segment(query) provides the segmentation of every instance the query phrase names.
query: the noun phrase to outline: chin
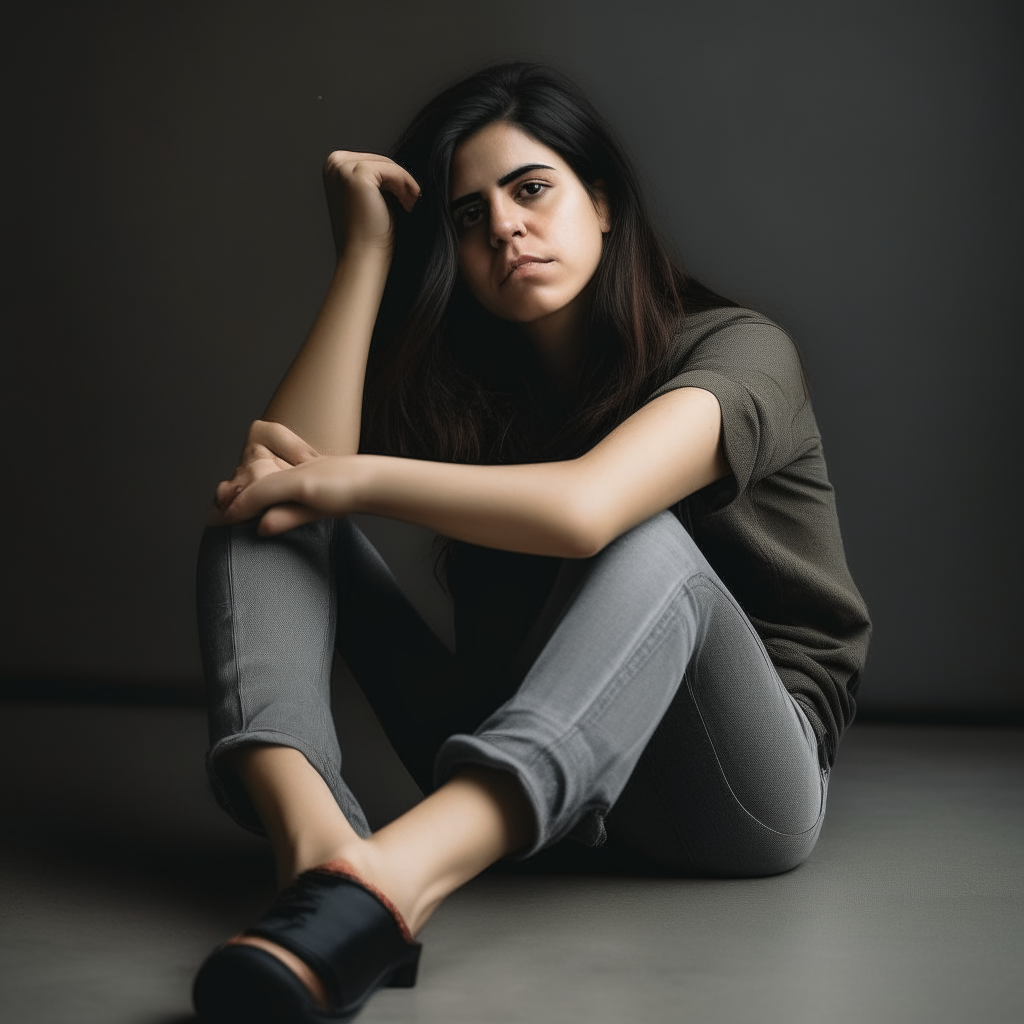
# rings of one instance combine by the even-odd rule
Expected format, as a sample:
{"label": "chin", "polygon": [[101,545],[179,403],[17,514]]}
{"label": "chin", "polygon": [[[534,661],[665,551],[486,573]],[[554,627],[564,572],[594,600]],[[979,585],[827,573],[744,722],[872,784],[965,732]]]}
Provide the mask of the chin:
{"label": "chin", "polygon": [[566,308],[572,300],[563,301],[550,299],[546,300],[538,298],[522,302],[510,307],[506,306],[503,312],[494,312],[503,319],[525,326],[539,322],[557,313]]}
{"label": "chin", "polygon": [[539,322],[558,310],[548,310],[538,311],[534,310],[524,311],[520,310],[503,316],[502,318],[522,326],[528,326]]}

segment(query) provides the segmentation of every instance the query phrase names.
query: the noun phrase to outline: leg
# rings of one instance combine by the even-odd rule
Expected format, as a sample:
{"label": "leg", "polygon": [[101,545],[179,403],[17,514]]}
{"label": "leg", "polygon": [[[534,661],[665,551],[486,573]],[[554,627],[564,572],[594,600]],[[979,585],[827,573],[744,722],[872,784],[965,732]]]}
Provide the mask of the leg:
{"label": "leg", "polygon": [[[677,868],[759,875],[791,867],[809,853],[819,826],[825,796],[813,738],[805,719],[782,685],[750,623],[675,518],[664,512],[626,534],[593,559],[566,565],[532,645],[540,650],[515,695],[471,735],[453,736],[437,757],[439,779],[467,763],[501,768],[517,776],[529,801],[536,825],[533,841],[520,855],[526,856],[567,835],[596,846],[605,840],[605,816],[630,784],[620,816],[611,819],[619,835],[635,835],[639,846]],[[681,838],[688,828],[701,833],[710,817],[718,822],[713,843]],[[654,816],[673,823],[659,832]]]}
{"label": "leg", "polygon": [[[358,876],[393,896],[416,932],[441,898],[497,858],[527,842],[522,830],[529,819],[511,778],[504,774],[470,767],[426,803],[367,842],[370,828],[340,775],[341,756],[330,715],[330,663],[339,603],[343,614],[338,643],[412,771],[427,788],[437,743],[452,729],[445,715],[458,701],[442,699],[454,676],[451,654],[436,640],[398,589],[382,560],[354,526],[344,520],[314,523],[273,539],[259,539],[252,524],[207,530],[200,553],[198,583],[200,632],[210,699],[210,775],[218,801],[241,823],[270,837],[282,886],[306,869],[330,860],[345,859]],[[302,957],[259,935],[245,935],[228,944],[256,949],[288,967],[322,1009],[328,1005],[328,990]],[[424,830],[432,831],[437,817],[450,821],[443,863],[432,857]],[[211,991],[221,966],[203,974],[207,1010]]]}
{"label": "leg", "polygon": [[610,840],[684,874],[744,877],[768,875],[789,870],[805,860],[815,846],[824,818],[827,775],[820,767],[816,739],[800,706],[782,686],[750,624],[725,591],[708,583],[707,602],[716,611],[708,616],[705,636],[686,670],[683,681],[607,820]]}
{"label": "leg", "polygon": [[[442,712],[454,702],[437,699],[454,674],[450,655],[415,615],[371,546],[350,523],[318,522],[273,539],[258,539],[252,525],[206,531],[200,555],[198,581],[200,631],[210,698],[211,749],[208,765],[217,798],[238,821],[271,837],[282,885],[306,869],[329,860],[345,859],[365,878],[393,897],[415,932],[442,897],[497,858],[525,843],[514,782],[504,774],[469,768],[440,793],[368,842],[365,818],[340,776],[341,757],[329,712],[329,669],[337,603],[344,613],[338,643],[385,722],[404,712],[397,746],[416,777],[428,780],[437,743],[451,730]],[[316,992],[318,980],[297,958],[270,942],[245,938],[284,961]],[[439,863],[422,834],[439,817],[450,821],[446,851]]]}
{"label": "leg", "polygon": [[333,523],[321,520],[277,538],[258,538],[254,523],[206,529],[197,566],[197,612],[208,698],[211,747],[206,760],[215,797],[234,819],[248,829],[262,833],[264,824],[233,767],[241,749],[267,745],[299,751],[332,795],[337,808],[358,834],[370,834],[363,812],[341,777],[341,755],[330,711],[330,671],[334,639],[337,592],[330,559]]}
{"label": "leg", "polygon": [[[420,887],[426,915],[448,893],[494,860],[524,844],[529,833],[529,812],[514,780],[505,773],[469,767],[405,815],[366,841],[355,836],[338,858],[300,876],[255,925],[214,952],[201,967],[194,986],[194,1002],[201,1016],[220,1021],[309,1022],[325,1020],[324,1012],[347,1020],[381,984],[413,986],[420,949],[410,935],[420,924],[390,898],[408,874]],[[395,889],[383,888],[380,881],[395,883]]]}
{"label": "leg", "polygon": [[[825,796],[813,736],[800,710],[787,693],[754,630],[677,520],[665,512],[626,534],[594,559],[565,563],[548,602],[520,655],[528,670],[517,692],[474,732],[448,738],[437,756],[437,777],[448,782],[417,807],[364,842],[353,842],[336,852],[384,889],[418,928],[446,895],[504,852],[526,856],[566,835],[597,845],[605,839],[604,817],[630,783],[613,826],[647,852],[678,869],[741,874],[767,874],[794,866],[811,850],[820,824]],[[471,766],[490,770],[489,775],[467,775]],[[678,726],[679,715],[688,716],[689,733]]]}
{"label": "leg", "polygon": [[[589,843],[604,841],[604,817],[617,801],[616,834],[680,870],[757,875],[782,870],[802,860],[813,846],[821,820],[824,792],[813,737],[802,714],[783,687],[751,625],[675,518],[666,513],[642,524],[593,559],[567,563],[522,655],[529,670],[518,691],[472,735],[456,735],[446,742],[438,757],[439,778],[455,777],[472,764],[517,778],[534,824],[523,857],[568,834]],[[494,855],[472,850],[480,835],[459,828],[451,791],[443,790],[365,844],[339,840],[332,855],[356,863],[388,893],[418,927],[446,893],[476,872],[458,864],[485,866]],[[490,787],[493,810],[513,813],[514,823],[495,815],[511,833],[523,835],[520,790]],[[516,849],[503,839],[487,849]]]}
{"label": "leg", "polygon": [[[369,839],[339,835],[335,855],[389,895],[416,930],[445,896],[496,858],[519,849],[524,856],[567,834],[595,843],[603,839],[605,814],[616,800],[669,707],[692,658],[701,665],[704,648],[720,634],[708,624],[721,618],[724,609],[747,630],[746,646],[755,648],[764,663],[755,667],[788,700],[752,630],[680,526],[667,513],[643,524],[586,563],[568,563],[549,604],[556,610],[540,625],[534,642],[543,648],[516,694],[472,735],[454,735],[438,754],[437,773],[448,782],[417,807]],[[266,792],[270,787],[253,776],[246,780],[251,791]],[[289,785],[272,798],[284,805]],[[272,807],[264,820],[275,819]]]}
{"label": "leg", "polygon": [[[206,530],[200,552],[197,583],[200,636],[209,696],[211,744],[208,765],[215,796],[237,821],[256,832],[267,831],[274,844],[281,880],[286,881],[348,831],[337,810],[360,836],[370,835],[364,815],[341,777],[341,756],[330,712],[330,668],[334,642],[358,679],[408,769],[422,788],[430,791],[434,755],[443,738],[467,723],[453,714],[460,704],[453,690],[454,660],[410,605],[376,550],[349,520],[317,522],[275,538],[258,538],[253,524]],[[308,766],[309,791],[300,798],[292,791]],[[242,784],[242,765],[254,760],[253,778]],[[284,797],[278,810],[268,801],[272,793]]]}

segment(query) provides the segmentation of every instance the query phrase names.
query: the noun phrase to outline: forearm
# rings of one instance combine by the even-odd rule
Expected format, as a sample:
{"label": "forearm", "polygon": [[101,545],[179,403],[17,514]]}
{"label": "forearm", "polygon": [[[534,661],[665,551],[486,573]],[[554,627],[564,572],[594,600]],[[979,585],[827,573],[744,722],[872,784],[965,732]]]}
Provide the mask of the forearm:
{"label": "forearm", "polygon": [[587,506],[588,479],[579,460],[552,463],[494,466],[441,463],[380,456],[360,456],[358,470],[353,481],[352,510],[385,516],[420,525],[448,537],[488,547],[559,557],[589,557],[600,547]]}
{"label": "forearm", "polygon": [[717,399],[702,389],[685,388],[660,397],[629,418],[580,458],[560,462],[494,466],[451,464],[382,457],[358,456],[353,467],[352,510],[374,513],[422,525],[450,537],[489,547],[563,557],[589,557],[638,523],[730,473],[721,445],[721,415]]}
{"label": "forearm", "polygon": [[226,523],[262,515],[260,530],[267,535],[282,532],[318,516],[366,512],[418,524],[449,537],[488,547],[557,557],[590,558],[624,532],[731,472],[721,441],[721,414],[716,396],[699,388],[683,388],[655,399],[625,421],[588,452],[576,459],[558,462],[493,466],[442,463],[384,456],[361,455],[310,459],[294,467],[266,474],[241,489],[224,509]]}
{"label": "forearm", "polygon": [[285,424],[321,454],[342,455],[356,454],[359,444],[361,411],[367,358],[374,325],[390,265],[390,251],[383,248],[364,247],[344,252],[339,260],[322,307],[309,335],[268,405],[262,418]]}

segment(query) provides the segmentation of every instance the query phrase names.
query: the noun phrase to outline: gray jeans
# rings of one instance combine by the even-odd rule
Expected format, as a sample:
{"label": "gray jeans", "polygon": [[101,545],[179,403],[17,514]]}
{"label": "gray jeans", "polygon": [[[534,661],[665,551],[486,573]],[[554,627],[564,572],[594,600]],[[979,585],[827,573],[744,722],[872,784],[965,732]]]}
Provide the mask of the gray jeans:
{"label": "gray jeans", "polygon": [[675,517],[666,511],[637,526],[590,559],[561,562],[546,602],[518,651],[511,695],[488,707],[484,682],[457,671],[457,658],[440,643],[407,601],[381,557],[348,519],[319,521],[275,538],[257,538],[253,524],[206,530],[197,570],[199,626],[210,707],[209,775],[218,800],[237,821],[259,832],[255,811],[236,777],[223,764],[224,753],[247,742],[279,744],[299,749],[327,783],[355,830],[370,833],[362,809],[343,780],[341,753],[330,710],[330,669],[335,647],[347,661],[400,757],[426,793],[465,764],[486,765],[512,773],[519,781],[536,817],[535,835],[523,858],[567,836],[596,847],[610,837],[679,872],[739,876],[766,875],[788,870],[807,858],[823,821],[827,782],[808,720],[785,688],[746,616]]}

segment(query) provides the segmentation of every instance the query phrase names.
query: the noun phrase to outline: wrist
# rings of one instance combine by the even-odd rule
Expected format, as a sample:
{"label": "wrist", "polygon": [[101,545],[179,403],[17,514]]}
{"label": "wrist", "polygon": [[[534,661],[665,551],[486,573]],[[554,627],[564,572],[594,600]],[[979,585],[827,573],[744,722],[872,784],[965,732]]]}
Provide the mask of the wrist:
{"label": "wrist", "polygon": [[375,267],[382,267],[386,272],[390,267],[394,252],[393,240],[379,241],[351,239],[345,243],[338,256],[337,263],[338,268],[345,264],[356,265],[362,267],[370,266]]}
{"label": "wrist", "polygon": [[349,481],[349,502],[352,512],[373,513],[375,496],[380,473],[380,460],[378,456],[364,455],[351,456],[351,471],[347,474]]}

